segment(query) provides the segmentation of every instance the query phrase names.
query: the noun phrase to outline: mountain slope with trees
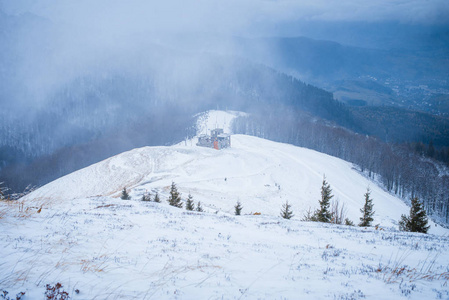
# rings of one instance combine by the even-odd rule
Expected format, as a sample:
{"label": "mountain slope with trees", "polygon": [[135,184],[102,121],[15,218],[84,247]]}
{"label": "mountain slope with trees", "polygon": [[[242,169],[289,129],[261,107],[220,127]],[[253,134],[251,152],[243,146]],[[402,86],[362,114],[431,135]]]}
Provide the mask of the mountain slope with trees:
{"label": "mountain slope with trees", "polygon": [[412,196],[417,196],[421,199],[428,214],[446,224],[449,222],[449,172],[446,165],[421,155],[410,149],[408,145],[395,144],[387,143],[374,137],[360,134],[313,117],[301,111],[278,107],[268,112],[261,110],[236,120],[234,124],[234,132],[262,137],[270,140],[292,144],[312,149],[338,157],[355,164],[356,168],[369,177],[378,180],[386,190],[403,198],[406,202]]}

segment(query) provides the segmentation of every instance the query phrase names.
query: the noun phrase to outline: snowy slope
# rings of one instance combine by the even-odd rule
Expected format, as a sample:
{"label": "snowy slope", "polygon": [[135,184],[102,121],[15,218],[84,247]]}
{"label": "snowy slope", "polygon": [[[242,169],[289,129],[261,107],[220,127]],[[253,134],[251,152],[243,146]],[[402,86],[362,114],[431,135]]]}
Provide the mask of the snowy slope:
{"label": "snowy slope", "polygon": [[[75,199],[84,197],[107,196],[119,197],[122,189],[126,186],[134,199],[140,199],[143,193],[158,191],[163,197],[167,197],[168,189],[172,181],[176,183],[185,200],[189,192],[210,211],[220,211],[232,214],[236,202],[240,201],[244,207],[244,213],[259,212],[264,215],[277,216],[283,203],[288,200],[293,207],[295,218],[300,219],[309,208],[317,208],[323,176],[325,175],[333,190],[334,198],[346,207],[348,216],[353,222],[358,223],[366,189],[370,187],[375,206],[374,224],[380,224],[384,227],[396,226],[401,214],[407,214],[409,209],[401,200],[387,193],[354,170],[351,164],[340,159],[307,149],[244,135],[232,135],[232,148],[219,151],[196,146],[193,142],[169,147],[144,147],[123,153],[61,178],[45,186],[28,196],[28,199],[39,199],[45,201],[59,201]],[[208,118],[202,117],[203,123],[208,125],[198,128],[215,128],[213,124],[225,121],[229,124],[235,114],[220,112],[210,112]],[[433,225],[431,232],[445,234],[447,231]]]}
{"label": "snowy slope", "polygon": [[246,113],[235,111],[219,111],[214,110],[202,113],[197,116],[197,135],[206,134],[210,134],[210,130],[218,128],[223,128],[225,133],[232,133],[232,121],[237,117],[246,115]]}
{"label": "snowy slope", "polygon": [[12,208],[8,216],[2,219],[0,237],[1,266],[0,271],[0,288],[14,294],[24,290],[29,299],[42,299],[46,284],[62,283],[73,299],[374,299],[447,299],[449,295],[448,281],[449,237],[387,231],[296,221],[267,216],[238,216],[191,212],[152,202],[128,201],[106,197],[71,199],[57,205],[44,207],[39,214],[31,206],[27,212],[19,213],[17,207]]}
{"label": "snowy slope", "polygon": [[[16,202],[0,201],[0,291],[9,291],[11,298],[18,292],[25,292],[25,299],[44,299],[45,285],[60,282],[73,299],[449,299],[449,238],[446,230],[432,224],[431,235],[397,232],[396,220],[409,209],[400,200],[390,195],[356,172],[349,163],[314,151],[242,135],[233,135],[232,148],[219,151],[198,147],[188,142],[170,147],[146,147],[126,152],[54,181]],[[349,218],[357,223],[366,187],[370,186],[376,212],[375,220],[383,229],[353,227],[300,221],[303,212],[310,207],[317,208],[323,173],[332,186],[335,197],[346,204]],[[178,185],[184,200],[189,192],[207,209],[204,213],[190,212],[169,206],[165,201],[172,180]],[[213,129],[219,114],[230,122],[235,113],[211,112],[201,123]],[[280,207],[287,199],[293,206],[295,216],[291,221],[279,217]],[[142,194],[148,191],[161,193],[162,203],[140,201]],[[244,207],[242,216],[233,216],[233,207],[238,199]],[[129,201],[119,199],[121,189],[126,186],[133,198]],[[261,212],[257,216],[250,212]]]}

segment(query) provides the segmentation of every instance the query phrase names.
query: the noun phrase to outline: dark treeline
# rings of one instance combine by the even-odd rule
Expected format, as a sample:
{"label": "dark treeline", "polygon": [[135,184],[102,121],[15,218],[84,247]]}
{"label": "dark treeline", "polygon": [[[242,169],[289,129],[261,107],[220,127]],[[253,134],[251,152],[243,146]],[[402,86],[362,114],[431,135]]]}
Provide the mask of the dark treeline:
{"label": "dark treeline", "polygon": [[268,110],[261,109],[253,112],[249,116],[238,118],[234,123],[234,132],[256,136],[275,141],[287,143],[316,150],[351,162],[358,166],[359,170],[371,178],[379,181],[388,191],[406,199],[413,197],[419,197],[423,201],[427,212],[437,220],[444,223],[449,223],[449,175],[440,170],[441,165],[433,160],[424,157],[411,150],[409,146],[400,144],[390,144],[369,136],[356,133],[313,116],[297,109],[279,107]]}
{"label": "dark treeline", "polygon": [[433,140],[432,140],[427,144],[425,144],[421,142],[410,143],[409,146],[410,150],[414,151],[418,154],[422,156],[430,157],[430,158],[438,160],[444,163],[449,167],[449,147],[438,147],[438,148],[434,146]]}

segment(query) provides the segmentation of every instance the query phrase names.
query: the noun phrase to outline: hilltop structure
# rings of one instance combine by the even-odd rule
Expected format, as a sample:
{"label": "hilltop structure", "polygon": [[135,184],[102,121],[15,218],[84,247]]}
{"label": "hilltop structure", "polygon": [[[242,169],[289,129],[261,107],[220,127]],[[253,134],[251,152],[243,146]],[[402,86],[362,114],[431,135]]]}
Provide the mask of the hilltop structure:
{"label": "hilltop structure", "polygon": [[230,134],[228,134],[224,133],[223,129],[219,128],[216,129],[212,130],[211,131],[211,135],[204,134],[199,136],[198,141],[197,146],[213,148],[218,150],[230,147],[231,145],[231,141]]}

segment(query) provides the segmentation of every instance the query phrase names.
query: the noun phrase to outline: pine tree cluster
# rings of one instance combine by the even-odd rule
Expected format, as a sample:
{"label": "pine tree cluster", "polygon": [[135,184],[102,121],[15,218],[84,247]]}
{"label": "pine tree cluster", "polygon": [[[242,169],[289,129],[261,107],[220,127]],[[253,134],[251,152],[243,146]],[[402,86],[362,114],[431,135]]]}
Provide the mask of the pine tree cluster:
{"label": "pine tree cluster", "polygon": [[157,191],[152,199],[151,194],[152,193],[143,194],[141,200],[141,201],[150,202],[154,202],[159,203],[161,202],[160,199],[158,192]]}
{"label": "pine tree cluster", "polygon": [[141,201],[149,201],[147,202],[151,201],[151,194],[149,193],[147,194],[143,194],[142,197]]}
{"label": "pine tree cluster", "polygon": [[[327,181],[325,175],[323,178],[321,190],[321,198],[319,201],[320,208],[313,212],[309,209],[305,214],[302,219],[302,221],[308,221],[330,223],[340,224],[344,224],[350,226],[356,225],[349,219],[345,217],[345,213],[344,204],[339,208],[338,200],[333,202],[332,209],[330,211],[331,201],[333,197],[330,185]],[[368,187],[365,196],[365,203],[364,207],[360,210],[362,213],[361,221],[358,226],[371,226],[373,219],[374,212],[373,209],[373,203],[370,197],[371,192]]]}
{"label": "pine tree cluster", "polygon": [[[329,223],[335,218],[341,219],[338,224],[343,224],[343,213],[336,217],[334,209],[330,210],[332,196],[332,190],[324,175],[321,190],[321,198],[319,201],[320,208],[313,212],[309,209],[304,216],[302,220]],[[422,203],[415,196],[411,201],[410,216],[402,215],[399,224],[399,229],[403,231],[426,233],[430,227],[428,224],[428,219]],[[364,197],[365,202],[363,207],[359,210],[362,214],[358,226],[365,227],[372,226],[374,212],[373,207],[373,200],[370,196],[371,192],[368,187]],[[183,207],[181,196],[177,189],[176,184],[172,182],[168,200],[169,205],[180,208]],[[200,212],[204,211],[199,200],[195,208],[193,197],[189,192],[186,202],[186,210]],[[290,205],[287,200],[282,207],[280,216],[285,219],[291,219],[294,215]],[[243,208],[239,200],[234,207],[236,216],[241,214]],[[124,187],[120,198],[124,200],[128,200],[132,198]],[[142,201],[151,201],[151,193],[142,195]],[[347,218],[344,218],[344,225],[354,226],[353,222]],[[159,203],[161,202],[157,191],[152,201]],[[334,202],[333,206],[339,207]]]}

